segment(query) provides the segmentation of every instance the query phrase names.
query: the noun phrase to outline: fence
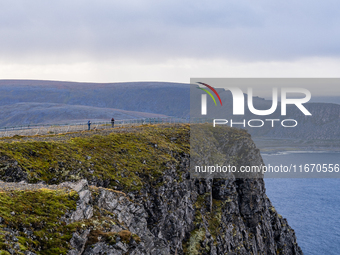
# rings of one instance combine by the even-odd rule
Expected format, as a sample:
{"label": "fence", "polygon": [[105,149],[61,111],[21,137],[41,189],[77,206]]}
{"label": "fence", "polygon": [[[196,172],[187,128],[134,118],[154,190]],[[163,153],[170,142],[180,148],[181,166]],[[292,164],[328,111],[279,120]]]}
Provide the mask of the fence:
{"label": "fence", "polygon": [[[83,131],[88,130],[88,123],[81,123],[79,124],[55,124],[35,125],[31,125],[0,128],[0,137],[12,137],[17,135],[20,136],[49,135],[47,134],[59,134],[71,132]],[[181,118],[169,117],[167,118],[153,118],[135,119],[119,120],[115,120],[114,127],[133,126],[147,124],[172,123],[189,123],[191,119],[187,118]],[[111,122],[98,122],[91,124],[91,129],[108,129],[112,128]],[[196,120],[195,122],[200,122]]]}

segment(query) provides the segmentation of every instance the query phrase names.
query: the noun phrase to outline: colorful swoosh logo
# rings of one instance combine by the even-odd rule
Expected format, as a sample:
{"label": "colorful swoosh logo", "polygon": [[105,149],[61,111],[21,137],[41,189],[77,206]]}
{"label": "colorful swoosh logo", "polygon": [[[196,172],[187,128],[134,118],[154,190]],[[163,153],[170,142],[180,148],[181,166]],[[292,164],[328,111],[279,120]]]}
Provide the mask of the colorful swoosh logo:
{"label": "colorful swoosh logo", "polygon": [[[222,107],[222,102],[220,97],[216,90],[211,86],[207,84],[200,82],[196,82],[198,83],[205,86],[211,90],[212,90],[219,100],[219,101]],[[216,101],[214,97],[211,93],[211,92],[206,89],[198,87],[198,89],[200,89],[206,92],[213,100],[215,104],[216,105],[217,105]]]}

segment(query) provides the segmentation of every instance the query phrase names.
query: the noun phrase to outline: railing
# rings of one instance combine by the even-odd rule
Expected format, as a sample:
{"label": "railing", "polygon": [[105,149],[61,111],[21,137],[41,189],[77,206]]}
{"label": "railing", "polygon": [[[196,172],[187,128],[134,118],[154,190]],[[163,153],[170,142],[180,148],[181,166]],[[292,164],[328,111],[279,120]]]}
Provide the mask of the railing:
{"label": "railing", "polygon": [[[48,135],[61,134],[71,132],[85,131],[88,130],[88,123],[80,123],[78,124],[55,124],[33,125],[27,125],[10,127],[6,127],[0,128],[0,137],[26,136],[43,135]],[[142,125],[149,124],[172,123],[189,123],[191,119],[187,118],[182,118],[169,117],[165,118],[153,118],[135,119],[119,120],[115,120],[114,127],[122,127]],[[112,128],[111,122],[97,122],[91,124],[90,128],[91,130],[95,129],[97,130],[108,129]],[[201,121],[196,120],[195,123],[199,122]]]}

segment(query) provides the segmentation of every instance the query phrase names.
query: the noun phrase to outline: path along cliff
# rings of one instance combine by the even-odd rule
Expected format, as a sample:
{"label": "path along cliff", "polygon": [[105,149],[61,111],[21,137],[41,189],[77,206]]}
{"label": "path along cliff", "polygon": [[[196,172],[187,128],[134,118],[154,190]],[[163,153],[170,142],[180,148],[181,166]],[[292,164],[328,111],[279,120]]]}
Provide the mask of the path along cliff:
{"label": "path along cliff", "polygon": [[[189,168],[190,158],[190,125],[150,125],[138,127],[129,130],[110,132],[89,132],[40,137],[15,137],[0,142],[0,191],[0,254],[23,254],[27,255],[44,254],[225,254],[303,254],[297,242],[294,230],[288,225],[287,220],[277,213],[265,193],[265,185],[262,178],[248,178],[202,179],[190,178]],[[208,131],[205,135],[224,138],[223,153],[227,155],[226,160],[233,160],[233,164],[259,164],[263,162],[259,151],[245,131],[225,127]]]}

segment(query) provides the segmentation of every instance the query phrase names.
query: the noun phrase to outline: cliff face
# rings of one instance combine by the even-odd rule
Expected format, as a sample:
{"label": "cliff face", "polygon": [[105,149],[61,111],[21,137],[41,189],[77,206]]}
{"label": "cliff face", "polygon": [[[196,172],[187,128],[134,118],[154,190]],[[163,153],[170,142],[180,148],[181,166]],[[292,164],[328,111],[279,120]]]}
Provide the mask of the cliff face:
{"label": "cliff face", "polygon": [[[104,172],[94,175],[100,169],[97,162],[90,170],[86,167],[77,169],[77,179],[68,175],[57,179],[60,174],[59,168],[53,165],[53,159],[46,157],[46,164],[34,164],[51,169],[49,175],[37,174],[37,169],[27,167],[29,161],[42,151],[39,142],[35,141],[36,150],[27,144],[32,155],[22,155],[23,151],[18,146],[33,142],[6,143],[6,151],[2,151],[0,174],[2,180],[9,181],[26,180],[30,182],[42,180],[48,183],[56,182],[62,184],[57,185],[37,184],[11,184],[28,191],[13,191],[9,184],[1,183],[3,195],[0,206],[0,254],[155,254],[303,254],[296,241],[295,234],[286,221],[276,211],[265,194],[265,187],[263,179],[237,179],[233,177],[226,179],[190,179],[189,168],[189,152],[188,148],[189,126],[179,126],[167,127],[148,127],[142,130],[118,134],[110,134],[114,137],[121,135],[125,137],[125,144],[117,138],[115,142],[120,149],[118,155],[112,143],[102,143],[102,156],[108,156],[104,153],[106,147],[111,149],[114,157],[107,161],[115,165],[113,169],[106,167],[107,171],[112,171],[105,177]],[[259,154],[249,136],[245,135],[236,145],[229,143],[229,148],[239,156],[246,157],[244,151],[251,151],[250,155],[255,161],[262,162]],[[132,147],[126,148],[130,138],[135,142],[136,150],[141,152],[148,147],[148,155],[140,153],[141,158],[134,161],[132,169],[117,170],[118,166],[125,161],[123,150],[133,151]],[[36,209],[29,210],[30,203],[17,208],[14,203],[24,199],[35,202]],[[95,161],[95,156],[89,156],[89,151],[83,150],[76,153],[80,158],[87,155],[90,167]],[[62,145],[69,141],[47,141],[53,137],[42,142],[46,147],[50,142],[63,151]],[[59,167],[68,172],[71,165],[62,164],[55,159]],[[43,192],[48,193],[53,204],[44,200]],[[81,139],[94,139],[92,135]],[[20,158],[17,151],[21,151],[20,155],[28,161]],[[91,171],[94,176],[87,175],[87,171]],[[145,136],[150,130],[152,137]],[[28,220],[17,221],[28,216]],[[142,135],[138,143],[138,134]],[[31,195],[24,198],[25,193]],[[56,208],[60,208],[57,215]],[[12,150],[17,153],[8,153]],[[68,157],[77,157],[72,154]],[[134,170],[134,175],[129,173]]]}

